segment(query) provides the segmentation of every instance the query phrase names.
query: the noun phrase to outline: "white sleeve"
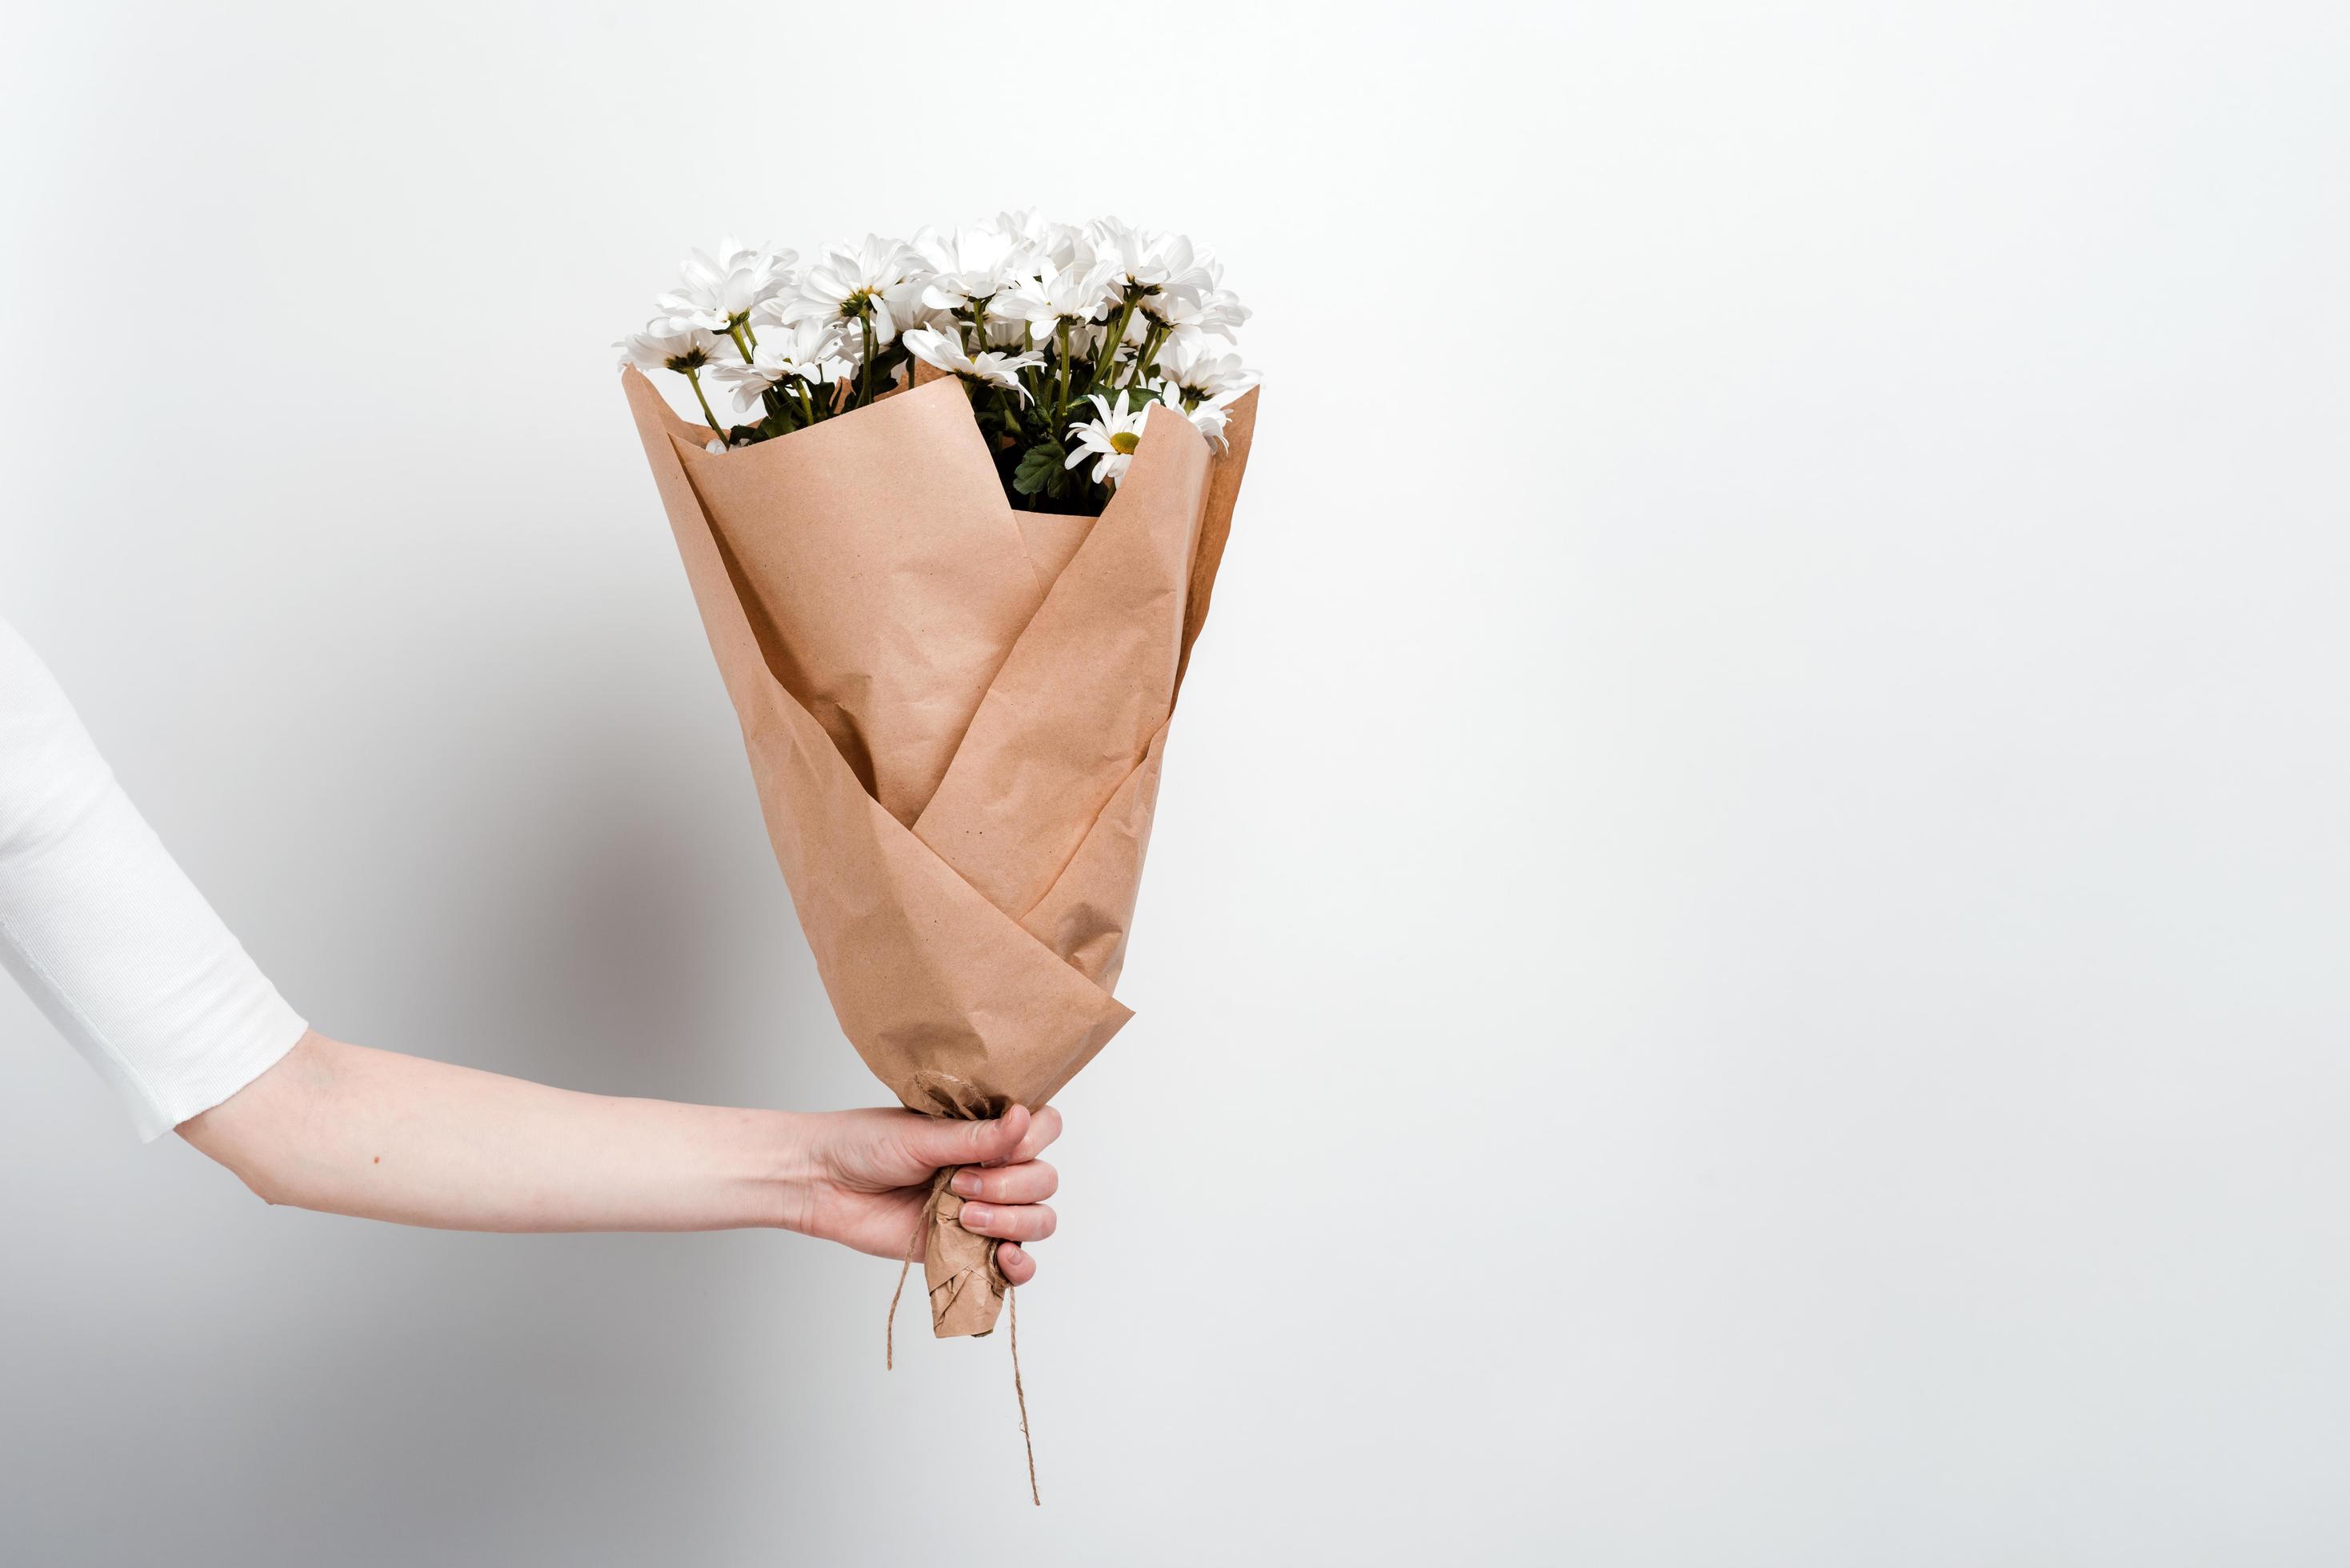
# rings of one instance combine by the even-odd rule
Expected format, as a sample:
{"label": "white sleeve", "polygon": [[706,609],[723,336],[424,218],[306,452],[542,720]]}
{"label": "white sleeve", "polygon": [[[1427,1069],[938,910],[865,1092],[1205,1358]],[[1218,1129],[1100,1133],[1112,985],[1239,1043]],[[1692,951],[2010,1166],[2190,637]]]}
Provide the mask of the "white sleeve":
{"label": "white sleeve", "polygon": [[282,1058],[306,1028],[185,876],[123,792],[49,671],[15,629],[0,619],[0,961],[123,1100],[145,1140],[228,1098]]}

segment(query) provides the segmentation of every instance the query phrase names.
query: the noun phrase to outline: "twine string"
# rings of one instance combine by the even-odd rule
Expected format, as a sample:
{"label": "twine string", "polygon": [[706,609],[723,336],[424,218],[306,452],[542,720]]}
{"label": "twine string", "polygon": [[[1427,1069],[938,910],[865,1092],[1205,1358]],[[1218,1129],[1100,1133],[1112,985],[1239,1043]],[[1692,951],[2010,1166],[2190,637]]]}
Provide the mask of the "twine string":
{"label": "twine string", "polygon": [[[1005,1279],[1003,1291],[1008,1315],[1008,1335],[1015,1393],[1033,1505],[1042,1507],[1018,1349],[1016,1289]],[[885,1324],[885,1370],[894,1370],[894,1320],[913,1261],[920,1255],[935,1218],[940,1194],[945,1189],[942,1183],[934,1185],[930,1197],[924,1204],[904,1257]],[[1000,1278],[993,1246],[989,1249],[987,1272],[992,1279]]]}
{"label": "twine string", "polygon": [[1035,1459],[1019,1362],[1017,1337],[1016,1288],[1006,1283],[1005,1297],[1009,1318],[1009,1337],[1016,1397],[1020,1414],[1020,1425],[1025,1450],[1033,1505],[1041,1507],[1041,1497],[1038,1490]]}
{"label": "twine string", "polygon": [[894,1318],[912,1262],[922,1252],[938,1202],[940,1189],[934,1185],[921,1210],[901,1266],[901,1271],[892,1295],[885,1325],[885,1371],[894,1370]]}

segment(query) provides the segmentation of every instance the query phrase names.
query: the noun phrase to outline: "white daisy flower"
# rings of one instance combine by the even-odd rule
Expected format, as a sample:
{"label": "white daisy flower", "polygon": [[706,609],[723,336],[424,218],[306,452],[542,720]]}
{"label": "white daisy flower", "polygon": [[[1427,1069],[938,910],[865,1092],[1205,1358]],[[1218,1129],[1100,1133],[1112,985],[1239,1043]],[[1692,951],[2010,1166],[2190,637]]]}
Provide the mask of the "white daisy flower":
{"label": "white daisy flower", "polygon": [[1113,484],[1123,479],[1138,447],[1150,404],[1130,412],[1114,410],[1107,398],[1096,393],[1087,398],[1098,415],[1095,420],[1070,425],[1068,433],[1076,439],[1064,466],[1072,470],[1089,458],[1097,460],[1091,477],[1094,483]]}
{"label": "white daisy flower", "polygon": [[958,336],[930,328],[916,328],[902,335],[905,346],[915,358],[964,379],[990,384],[1019,393],[1024,402],[1028,394],[1019,379],[1019,370],[1044,363],[1042,353],[1031,352],[1011,355],[989,349],[974,356],[966,355]]}
{"label": "white daisy flower", "polygon": [[966,310],[998,295],[1032,274],[1034,259],[1025,243],[1017,234],[995,228],[983,227],[960,231],[946,238],[927,228],[916,236],[912,246],[924,268],[934,275],[922,291],[922,304],[938,311]]}
{"label": "white daisy flower", "polygon": [[1081,271],[1097,260],[1081,227],[1073,224],[1039,223],[1030,239],[1032,245],[1043,263],[1061,271]]}
{"label": "white daisy flower", "polygon": [[707,330],[684,321],[658,317],[641,332],[614,344],[624,352],[622,363],[645,370],[666,369],[685,375],[707,423],[715,431],[722,430],[700,380],[702,371],[713,364],[723,340]]}
{"label": "white daisy flower", "polygon": [[926,282],[915,253],[899,242],[869,235],[858,249],[833,245],[814,260],[791,294],[783,297],[775,315],[787,325],[812,318],[871,323],[877,345],[886,347],[920,314],[920,295]]}
{"label": "white daisy flower", "polygon": [[1161,293],[1211,293],[1221,287],[1222,268],[1206,247],[1196,246],[1187,235],[1161,234],[1151,260],[1164,275],[1159,284]]}
{"label": "white daisy flower", "polygon": [[1136,229],[1113,217],[1097,220],[1085,230],[1087,245],[1095,258],[1111,265],[1113,286],[1123,298],[1139,301],[1164,292],[1180,290],[1199,293],[1215,288],[1218,280],[1211,255],[1196,249],[1188,236]]}
{"label": "white daisy flower", "polygon": [[852,369],[844,351],[843,335],[837,321],[808,319],[788,326],[771,323],[758,339],[749,363],[722,358],[708,369],[712,379],[733,391],[746,407],[759,403],[764,391],[789,382],[821,384],[840,379]]}
{"label": "white daisy flower", "polygon": [[713,333],[689,321],[657,317],[640,332],[614,343],[623,352],[622,363],[643,370],[664,369],[691,374],[711,364],[720,352],[721,341]]}
{"label": "white daisy flower", "polygon": [[1228,400],[1208,401],[1189,407],[1181,392],[1170,383],[1159,389],[1158,403],[1185,417],[1199,431],[1220,450],[1227,449]]}
{"label": "white daisy flower", "polygon": [[1093,260],[1109,265],[1114,283],[1120,290],[1154,287],[1164,281],[1164,274],[1155,261],[1154,235],[1133,228],[1114,217],[1096,219],[1086,226],[1082,235],[1087,253]]}
{"label": "white daisy flower", "polygon": [[747,322],[754,310],[782,294],[792,283],[791,266],[796,253],[745,245],[730,236],[722,240],[715,254],[696,249],[680,264],[682,286],[658,298],[657,305],[670,316],[718,334]]}
{"label": "white daisy flower", "polygon": [[991,314],[986,320],[986,337],[991,348],[1012,349],[1021,349],[1024,340],[1033,337],[1033,329],[1026,321],[1019,319],[1008,319]]}
{"label": "white daisy flower", "polygon": [[1042,249],[1049,226],[1038,218],[1034,209],[1001,211],[983,226],[1003,236],[1008,240],[1035,249]]}
{"label": "white daisy flower", "polygon": [[1201,292],[1173,288],[1146,298],[1141,310],[1168,333],[1170,344],[1195,343],[1211,334],[1230,340],[1235,328],[1246,321],[1251,313],[1230,290],[1212,289]]}
{"label": "white daisy flower", "polygon": [[1080,324],[1098,320],[1108,305],[1109,265],[1096,262],[1081,271],[1067,271],[1048,264],[1038,277],[1024,277],[993,299],[990,313],[999,320],[1025,324],[1039,340],[1052,336],[1063,323]]}
{"label": "white daisy flower", "polygon": [[931,275],[925,271],[911,277],[885,298],[894,330],[899,335],[918,327],[950,331],[955,330],[956,324],[950,309],[932,305],[926,296],[930,291]]}
{"label": "white daisy flower", "polygon": [[1257,373],[1243,367],[1237,353],[1216,353],[1215,347],[1196,337],[1190,339],[1172,341],[1155,361],[1154,369],[1158,376],[1193,402],[1222,399],[1228,401],[1257,382]]}

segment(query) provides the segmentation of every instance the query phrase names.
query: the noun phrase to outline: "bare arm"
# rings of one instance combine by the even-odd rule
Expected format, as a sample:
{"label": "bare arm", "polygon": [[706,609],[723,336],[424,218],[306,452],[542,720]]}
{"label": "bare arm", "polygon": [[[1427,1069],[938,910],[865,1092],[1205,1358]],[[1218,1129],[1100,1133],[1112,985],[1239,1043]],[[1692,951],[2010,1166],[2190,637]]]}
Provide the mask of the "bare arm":
{"label": "bare arm", "polygon": [[[785,1227],[894,1258],[913,1240],[935,1168],[993,1160],[1003,1168],[959,1175],[963,1228],[1014,1243],[1051,1233],[1054,1172],[1034,1156],[1058,1133],[1058,1115],[1017,1108],[995,1123],[941,1123],[898,1109],[807,1115],[690,1106],[570,1093],[449,1064],[342,1044],[307,1031],[140,816],[52,675],[25,640],[0,620],[0,960],[121,1097],[145,1137],[172,1127],[271,1202],[424,1226],[504,1231]],[[998,1251],[1005,1275],[1023,1283],[1035,1266],[1016,1245]]]}
{"label": "bare arm", "polygon": [[439,1062],[340,1044],[311,1032],[278,1064],[225,1102],[180,1125],[180,1135],[271,1203],[434,1228],[505,1231],[707,1230],[762,1226],[795,1230],[888,1257],[901,1256],[917,1231],[931,1170],[948,1164],[996,1162],[1003,1168],[964,1174],[963,1185],[989,1201],[963,1209],[965,1228],[1004,1240],[998,1260],[1014,1284],[1033,1277],[1035,1263],[1016,1243],[1051,1234],[1055,1173],[1035,1157],[1059,1131],[1058,1112],[1014,1109],[994,1123],[943,1123],[899,1109],[808,1114],[696,1106],[579,1094]]}

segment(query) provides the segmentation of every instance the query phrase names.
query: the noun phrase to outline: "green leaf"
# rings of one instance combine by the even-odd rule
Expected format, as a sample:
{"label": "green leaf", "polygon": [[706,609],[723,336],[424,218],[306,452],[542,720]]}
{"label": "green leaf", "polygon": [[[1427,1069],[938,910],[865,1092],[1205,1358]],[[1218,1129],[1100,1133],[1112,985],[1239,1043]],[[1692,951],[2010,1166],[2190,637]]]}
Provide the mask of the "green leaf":
{"label": "green leaf", "polygon": [[1014,490],[1024,495],[1035,495],[1040,493],[1057,496],[1065,487],[1066,452],[1057,441],[1047,440],[1031,447],[1022,458],[1014,472],[1013,483]]}

